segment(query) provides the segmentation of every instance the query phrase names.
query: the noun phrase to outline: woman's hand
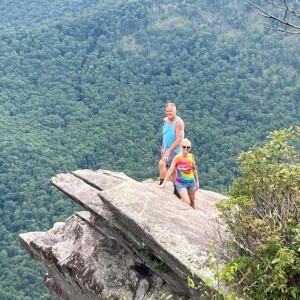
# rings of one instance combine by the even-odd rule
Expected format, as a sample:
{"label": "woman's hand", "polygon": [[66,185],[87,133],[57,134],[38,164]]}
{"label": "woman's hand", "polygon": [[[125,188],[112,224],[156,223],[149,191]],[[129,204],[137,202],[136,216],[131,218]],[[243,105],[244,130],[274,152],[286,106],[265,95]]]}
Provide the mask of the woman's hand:
{"label": "woman's hand", "polygon": [[166,182],[164,182],[160,185],[159,186],[160,188],[164,188],[165,190],[166,186]]}

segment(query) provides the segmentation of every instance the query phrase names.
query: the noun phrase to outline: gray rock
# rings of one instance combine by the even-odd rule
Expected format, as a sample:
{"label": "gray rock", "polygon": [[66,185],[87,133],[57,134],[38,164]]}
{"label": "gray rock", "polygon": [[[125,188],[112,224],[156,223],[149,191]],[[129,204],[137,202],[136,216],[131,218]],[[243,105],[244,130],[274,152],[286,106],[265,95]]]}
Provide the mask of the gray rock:
{"label": "gray rock", "polygon": [[[208,266],[208,252],[213,243],[217,241],[215,222],[218,213],[214,203],[226,196],[203,190],[196,191],[196,210],[193,209],[173,195],[172,184],[168,182],[167,189],[162,189],[152,180],[137,182],[124,174],[103,170],[78,170],[70,174],[59,174],[51,179],[51,183],[87,210],[76,214],[67,219],[65,223],[56,223],[48,232],[36,232],[20,234],[19,238],[23,246],[44,268],[46,272],[44,279],[46,285],[57,299],[120,299],[124,297],[128,299],[210,299],[215,289],[205,286],[204,281],[209,278],[213,280],[213,275]],[[187,276],[192,277],[195,283],[203,289],[190,289],[187,284]]]}

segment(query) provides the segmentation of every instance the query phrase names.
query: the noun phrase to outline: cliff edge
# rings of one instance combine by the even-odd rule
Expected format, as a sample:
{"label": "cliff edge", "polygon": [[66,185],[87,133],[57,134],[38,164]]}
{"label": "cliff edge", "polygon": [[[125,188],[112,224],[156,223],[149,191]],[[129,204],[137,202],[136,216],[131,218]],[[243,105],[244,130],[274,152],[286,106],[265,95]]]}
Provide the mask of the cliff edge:
{"label": "cliff edge", "polygon": [[[210,191],[200,190],[196,191],[196,210],[181,201],[172,193],[172,184],[166,189],[160,189],[157,182],[150,180],[138,182],[124,174],[103,170],[78,170],[71,173],[59,174],[51,179],[52,184],[82,206],[85,210],[74,214],[64,222],[56,223],[48,232],[33,232],[20,234],[19,238],[23,246],[42,266],[46,270],[44,282],[56,299],[206,299],[210,299],[214,289],[206,286],[205,281],[212,278],[212,274],[208,267],[208,252],[217,240],[216,226],[215,222],[218,213],[214,203],[226,196]],[[187,278],[191,278],[198,288],[193,290],[187,283]]]}

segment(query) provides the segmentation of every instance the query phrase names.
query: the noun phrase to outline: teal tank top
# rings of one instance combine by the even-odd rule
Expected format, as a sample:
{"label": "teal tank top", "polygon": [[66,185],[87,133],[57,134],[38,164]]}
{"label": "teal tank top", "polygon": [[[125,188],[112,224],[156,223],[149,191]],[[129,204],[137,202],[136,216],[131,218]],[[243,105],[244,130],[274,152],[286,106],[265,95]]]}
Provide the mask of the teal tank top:
{"label": "teal tank top", "polygon": [[[164,151],[168,150],[174,142],[176,138],[175,127],[175,125],[179,117],[176,117],[174,121],[169,125],[168,124],[168,118],[166,118],[164,119],[163,132],[163,143]],[[175,148],[173,152],[178,153],[180,153],[181,149],[180,145],[176,148]]]}

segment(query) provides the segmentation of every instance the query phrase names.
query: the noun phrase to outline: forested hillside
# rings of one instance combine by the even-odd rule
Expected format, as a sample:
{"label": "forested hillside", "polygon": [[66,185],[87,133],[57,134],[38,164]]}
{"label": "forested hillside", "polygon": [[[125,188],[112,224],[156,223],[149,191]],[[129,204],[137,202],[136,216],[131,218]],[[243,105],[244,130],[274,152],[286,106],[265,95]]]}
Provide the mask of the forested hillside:
{"label": "forested hillside", "polygon": [[[94,4],[100,2],[96,0],[81,0],[61,1],[55,0],[51,1],[47,0],[33,1],[25,0],[21,1],[3,0],[0,5],[1,6],[0,17],[0,28],[1,30],[24,27],[28,27],[33,25],[39,23],[50,21],[61,18],[62,16],[79,14],[81,12],[89,8]],[[101,3],[108,3],[112,1],[101,1]]]}
{"label": "forested hillside", "polygon": [[236,157],[240,152],[263,142],[268,132],[280,128],[299,124],[300,83],[299,78],[300,61],[299,57],[300,37],[272,33],[263,29],[254,11],[240,1],[219,0],[193,1],[120,1],[17,1],[0,2],[0,122],[2,135],[0,173],[1,202],[0,207],[0,268],[0,299],[45,299],[50,298],[35,263],[21,250],[16,234],[26,231],[48,230],[56,221],[62,221],[77,208],[51,187],[49,181],[54,174],[85,168],[119,170],[139,180],[156,177],[164,104],[168,100],[175,101],[179,114],[186,122],[186,136],[192,140],[200,174],[202,188],[225,191],[236,174]]}

